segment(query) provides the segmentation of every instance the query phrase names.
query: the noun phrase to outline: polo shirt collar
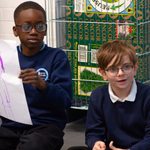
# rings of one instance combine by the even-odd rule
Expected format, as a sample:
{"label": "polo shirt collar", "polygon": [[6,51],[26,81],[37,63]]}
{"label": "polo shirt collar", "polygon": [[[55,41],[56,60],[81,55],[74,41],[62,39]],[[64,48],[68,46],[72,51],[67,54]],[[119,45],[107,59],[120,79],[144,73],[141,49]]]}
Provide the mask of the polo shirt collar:
{"label": "polo shirt collar", "polygon": [[111,101],[114,103],[118,101],[123,102],[127,101],[134,102],[135,100],[136,95],[137,91],[137,85],[134,78],[133,82],[130,93],[129,94],[126,98],[122,99],[121,99],[114,94],[110,85],[109,83],[108,89]]}

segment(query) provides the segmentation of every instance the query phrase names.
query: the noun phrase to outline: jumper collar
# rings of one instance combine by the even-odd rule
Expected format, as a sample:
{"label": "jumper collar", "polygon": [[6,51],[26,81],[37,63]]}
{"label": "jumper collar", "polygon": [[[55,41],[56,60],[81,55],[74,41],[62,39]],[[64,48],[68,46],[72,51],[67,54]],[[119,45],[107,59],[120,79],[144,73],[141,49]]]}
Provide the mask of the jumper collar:
{"label": "jumper collar", "polygon": [[[43,42],[41,46],[40,51],[41,51],[45,48],[46,44]],[[21,44],[17,47],[19,47],[19,51],[22,52]]]}

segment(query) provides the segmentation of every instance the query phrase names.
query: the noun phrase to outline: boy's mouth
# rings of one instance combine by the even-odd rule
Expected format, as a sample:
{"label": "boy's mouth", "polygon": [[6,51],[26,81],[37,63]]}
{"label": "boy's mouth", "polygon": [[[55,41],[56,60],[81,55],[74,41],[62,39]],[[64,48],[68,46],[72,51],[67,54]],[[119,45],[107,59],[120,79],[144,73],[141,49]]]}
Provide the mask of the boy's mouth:
{"label": "boy's mouth", "polygon": [[32,39],[28,39],[28,42],[33,43],[38,43],[39,41],[39,39],[34,38]]}

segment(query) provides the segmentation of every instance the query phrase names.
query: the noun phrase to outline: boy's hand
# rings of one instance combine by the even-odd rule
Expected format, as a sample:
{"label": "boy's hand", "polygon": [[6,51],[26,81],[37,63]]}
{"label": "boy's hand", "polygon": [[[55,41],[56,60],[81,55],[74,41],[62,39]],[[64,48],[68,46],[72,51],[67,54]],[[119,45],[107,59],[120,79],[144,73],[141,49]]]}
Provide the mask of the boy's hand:
{"label": "boy's hand", "polygon": [[38,74],[35,69],[23,69],[25,70],[21,70],[21,72],[19,76],[19,78],[21,78],[23,82],[23,83],[28,84],[30,84],[35,87],[41,90],[43,90],[47,87],[46,83]]}
{"label": "boy's hand", "polygon": [[111,141],[109,145],[109,148],[112,150],[129,150],[127,149],[116,148],[113,144],[113,141]]}
{"label": "boy's hand", "polygon": [[94,145],[93,149],[91,150],[105,150],[106,148],[106,146],[104,142],[102,141],[97,141]]}

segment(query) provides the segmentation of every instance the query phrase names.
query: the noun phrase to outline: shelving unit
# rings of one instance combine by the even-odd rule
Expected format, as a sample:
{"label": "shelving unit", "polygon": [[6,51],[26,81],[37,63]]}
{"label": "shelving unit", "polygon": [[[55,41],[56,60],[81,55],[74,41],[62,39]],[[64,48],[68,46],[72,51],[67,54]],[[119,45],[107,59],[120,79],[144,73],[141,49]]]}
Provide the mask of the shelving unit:
{"label": "shelving unit", "polygon": [[57,10],[57,17],[49,21],[49,23],[54,23],[60,28],[57,31],[56,42],[60,36],[63,40],[61,42],[60,47],[65,50],[69,58],[72,70],[73,92],[74,95],[72,108],[81,109],[87,109],[89,100],[89,96],[92,90],[99,86],[106,84],[106,83],[99,74],[98,71],[95,53],[100,46],[104,43],[111,40],[118,39],[122,39],[129,40],[137,49],[137,54],[139,58],[139,67],[136,79],[144,83],[150,83],[150,68],[148,64],[150,64],[150,0],[113,0],[66,0],[66,1],[58,3],[56,10]]}
{"label": "shelving unit", "polygon": [[[58,47],[63,48],[66,52],[68,56],[70,63],[72,71],[73,91],[73,97],[72,108],[80,109],[82,110],[87,109],[89,101],[89,96],[92,90],[99,86],[106,84],[106,83],[99,74],[96,61],[96,56],[95,54],[98,48],[104,43],[111,40],[118,39],[125,39],[131,41],[134,46],[137,47],[137,54],[139,58],[139,67],[136,79],[144,83],[150,83],[150,66],[149,68],[150,60],[150,0],[32,0],[37,2],[43,6],[46,10],[47,16],[47,22],[48,26],[47,35],[44,40],[49,46],[54,47]],[[13,34],[12,29],[13,24],[14,26],[13,16],[13,12],[17,5],[26,0],[15,0],[12,2],[1,0],[0,13],[1,17],[0,18],[1,22],[0,23],[0,39],[10,40],[19,42]]]}

